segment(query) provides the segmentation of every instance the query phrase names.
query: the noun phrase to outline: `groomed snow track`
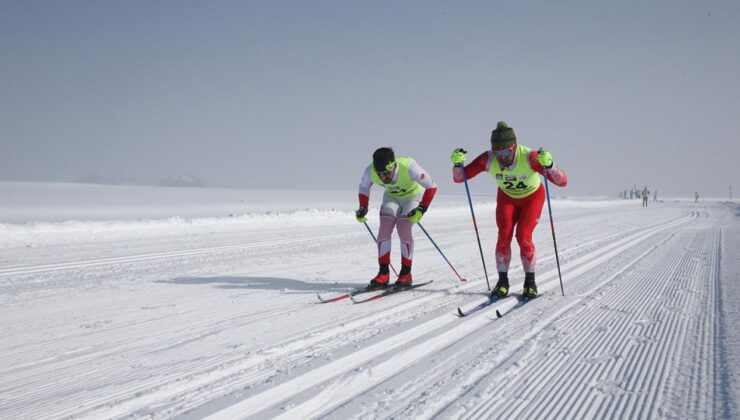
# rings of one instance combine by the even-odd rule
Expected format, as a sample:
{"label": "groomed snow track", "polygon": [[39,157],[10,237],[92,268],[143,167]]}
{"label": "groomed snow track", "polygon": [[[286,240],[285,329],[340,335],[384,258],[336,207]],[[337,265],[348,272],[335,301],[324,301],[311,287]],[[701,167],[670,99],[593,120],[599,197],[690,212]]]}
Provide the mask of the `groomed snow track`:
{"label": "groomed snow track", "polygon": [[[57,285],[66,276],[97,277],[101,270],[125,280],[99,283],[81,295],[96,294],[98,322],[79,315],[79,330],[32,334],[0,347],[0,418],[169,418],[314,418],[603,418],[726,417],[727,407],[714,399],[719,367],[714,364],[719,339],[716,324],[722,232],[726,212],[720,205],[708,210],[679,205],[673,209],[655,209],[656,216],[640,216],[635,226],[619,207],[605,217],[623,218],[625,223],[604,226],[599,215],[588,213],[559,225],[560,258],[566,294],[563,298],[548,239],[549,229],[538,228],[539,260],[538,281],[541,297],[522,306],[511,296],[465,318],[455,316],[456,307],[470,308],[485,300],[485,280],[479,276],[459,285],[429,245],[417,244],[417,278],[435,278],[431,286],[360,306],[346,301],[326,304],[316,303],[315,292],[330,293],[336,286],[275,277],[275,288],[264,286],[287,247],[298,255],[287,259],[291,278],[307,272],[323,274],[332,257],[323,246],[358,234],[350,230],[328,235],[307,231],[304,240],[202,247],[65,263],[41,264],[0,270],[6,289],[27,281]],[[480,263],[468,229],[442,219],[435,225],[435,239],[444,242],[461,270],[478,273]],[[188,268],[210,261],[232,261],[248,255],[259,262],[264,271],[253,276],[207,276]],[[134,289],[128,299],[141,297],[146,284],[153,289],[135,315],[117,317],[104,309],[121,289]],[[153,270],[156,284],[136,279],[144,272]],[[174,258],[186,275],[168,267],[156,269]],[[42,286],[35,302],[48,300],[48,290]],[[30,317],[32,325],[43,325],[44,313]],[[347,255],[352,259],[367,252],[363,249]],[[521,292],[521,284],[512,283],[512,293]],[[172,296],[173,289],[188,291]],[[367,270],[354,268],[360,277]]]}

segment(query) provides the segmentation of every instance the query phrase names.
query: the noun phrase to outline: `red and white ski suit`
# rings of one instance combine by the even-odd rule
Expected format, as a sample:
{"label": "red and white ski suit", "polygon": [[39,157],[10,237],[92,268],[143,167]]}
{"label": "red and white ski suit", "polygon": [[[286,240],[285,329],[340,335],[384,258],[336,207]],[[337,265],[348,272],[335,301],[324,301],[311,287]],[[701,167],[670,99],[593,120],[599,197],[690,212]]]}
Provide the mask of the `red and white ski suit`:
{"label": "red and white ski suit", "polygon": [[[412,161],[408,169],[410,177],[423,188],[422,193],[403,199],[395,198],[387,193],[383,194],[383,202],[380,209],[380,225],[378,231],[378,261],[381,265],[390,263],[392,231],[396,228],[400,241],[402,266],[411,267],[413,259],[414,243],[412,232],[413,224],[406,215],[421,203],[428,209],[437,190],[437,185],[431,177],[416,161]],[[369,166],[364,171],[360,182],[358,198],[360,207],[367,207],[369,202],[370,189],[372,185],[371,170]],[[395,173],[392,183],[396,183],[399,173]]]}
{"label": "red and white ski suit", "polygon": [[[532,194],[523,198],[513,198],[499,187],[497,194],[496,221],[499,230],[495,254],[498,272],[508,272],[511,259],[511,241],[516,225],[516,236],[520,249],[520,254],[524,271],[534,273],[536,265],[536,250],[532,239],[532,235],[540,217],[545,198],[545,186],[540,184],[539,188]],[[542,175],[546,176],[549,181],[558,186],[563,187],[567,185],[567,177],[561,169],[554,165],[549,169],[544,168],[537,159],[537,151],[532,150],[528,155],[527,161],[530,169]],[[464,174],[468,180],[483,172],[489,172],[492,165],[500,165],[491,149],[481,154],[464,168]],[[464,183],[463,167],[453,167],[453,180],[457,183]],[[517,159],[515,155],[511,165],[516,165]]]}

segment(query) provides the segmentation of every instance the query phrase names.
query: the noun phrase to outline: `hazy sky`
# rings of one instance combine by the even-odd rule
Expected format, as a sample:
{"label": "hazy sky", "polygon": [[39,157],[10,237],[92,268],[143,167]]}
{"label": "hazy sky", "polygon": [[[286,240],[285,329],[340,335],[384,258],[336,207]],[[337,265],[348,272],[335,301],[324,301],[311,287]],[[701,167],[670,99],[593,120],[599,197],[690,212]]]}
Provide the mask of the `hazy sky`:
{"label": "hazy sky", "polygon": [[[0,0],[0,180],[71,181],[89,173],[150,184],[169,176],[192,172],[204,178],[211,187],[354,189],[375,148],[390,145],[401,155],[412,156],[437,179],[441,192],[463,192],[463,187],[452,183],[449,156],[454,146],[466,147],[472,158],[489,147],[490,132],[498,120],[506,120],[515,130],[520,143],[534,148],[545,146],[571,179],[565,194],[611,194],[636,184],[670,194],[726,197],[731,183],[740,197],[740,3],[736,1],[402,1],[67,1]],[[473,192],[494,193],[491,178],[473,180]]]}

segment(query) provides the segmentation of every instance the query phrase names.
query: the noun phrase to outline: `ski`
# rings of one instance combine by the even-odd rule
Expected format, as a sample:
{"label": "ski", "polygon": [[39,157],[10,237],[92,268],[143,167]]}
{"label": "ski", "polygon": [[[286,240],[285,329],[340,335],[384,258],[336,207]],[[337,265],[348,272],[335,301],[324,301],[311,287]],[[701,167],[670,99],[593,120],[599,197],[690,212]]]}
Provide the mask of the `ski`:
{"label": "ski", "polygon": [[358,289],[335,296],[330,298],[326,298],[322,296],[319,292],[315,293],[320,303],[330,303],[339,301],[361,294],[375,291],[386,290],[386,288],[381,288],[369,289],[365,286],[364,288]]}
{"label": "ski", "polygon": [[[531,301],[543,295],[541,294],[537,294],[539,295],[535,298],[530,298],[523,295],[518,294],[514,296],[517,298],[518,302],[515,306],[510,309],[507,313],[513,310],[517,309]],[[497,317],[500,318],[503,316],[497,311]]]}
{"label": "ski", "polygon": [[429,284],[433,282],[432,280],[425,282],[416,284],[406,287],[396,288],[394,287],[386,289],[383,292],[364,299],[354,299],[355,295],[350,296],[353,303],[363,303],[375,300],[398,293],[406,291],[415,289]]}
{"label": "ski", "polygon": [[[487,300],[481,303],[475,307],[467,311],[463,311],[461,307],[457,307],[457,312],[459,317],[464,317],[487,307],[497,302],[501,298],[493,296]],[[498,310],[497,313],[498,316]]]}
{"label": "ski", "polygon": [[330,298],[326,298],[322,297],[320,293],[317,292],[316,295],[320,303],[327,303],[336,302],[350,297],[351,292],[349,293],[340,294],[340,295]]}
{"label": "ski", "polygon": [[[460,307],[457,308],[457,315],[460,317],[465,317],[471,314],[479,311],[506,298],[491,297],[487,300],[481,303],[475,307],[466,311],[465,311]],[[532,300],[520,294],[513,294],[508,297],[513,297],[517,299],[518,303],[507,312],[507,313],[522,306]],[[495,312],[498,319],[503,316],[497,308]]]}

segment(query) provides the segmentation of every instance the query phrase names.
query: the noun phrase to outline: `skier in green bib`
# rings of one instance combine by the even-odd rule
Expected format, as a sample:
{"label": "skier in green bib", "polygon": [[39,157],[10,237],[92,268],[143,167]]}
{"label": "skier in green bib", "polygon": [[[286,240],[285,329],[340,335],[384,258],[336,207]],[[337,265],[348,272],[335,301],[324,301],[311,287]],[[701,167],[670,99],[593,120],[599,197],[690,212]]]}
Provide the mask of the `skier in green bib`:
{"label": "skier in green bib", "polygon": [[643,207],[647,207],[648,205],[648,200],[650,195],[650,191],[648,190],[646,186],[645,186],[641,193],[642,201],[642,205]]}
{"label": "skier in green bib", "polygon": [[553,184],[563,187],[567,184],[567,178],[564,172],[554,165],[551,153],[544,151],[534,151],[517,143],[515,133],[504,121],[498,123],[491,136],[491,149],[482,153],[468,165],[464,166],[466,151],[460,148],[454,150],[451,157],[453,165],[453,181],[459,184],[483,172],[489,173],[498,185],[496,213],[496,220],[498,228],[498,237],[495,256],[499,279],[492,291],[492,297],[504,297],[508,295],[509,289],[508,270],[511,258],[511,242],[515,227],[525,276],[523,295],[529,298],[537,298],[537,288],[535,280],[536,257],[532,234],[539,220],[545,199],[545,188],[541,181],[540,175],[544,175]]}
{"label": "skier in green bib", "polygon": [[388,288],[390,276],[389,271],[392,232],[395,226],[399,237],[401,248],[401,270],[394,285],[398,287],[412,286],[412,277],[411,273],[414,243],[412,233],[413,224],[419,222],[428,209],[437,190],[436,184],[425,170],[412,158],[400,156],[396,157],[391,147],[381,147],[374,152],[372,163],[364,169],[359,188],[359,207],[356,213],[357,222],[366,223],[368,211],[370,188],[374,183],[385,189],[379,217],[380,223],[377,237],[379,272],[370,282],[368,289]]}

